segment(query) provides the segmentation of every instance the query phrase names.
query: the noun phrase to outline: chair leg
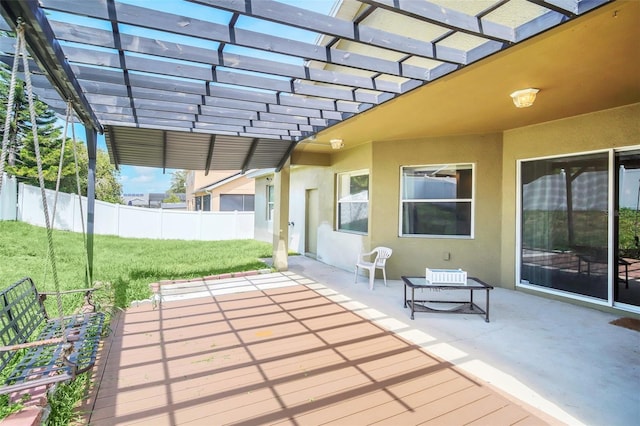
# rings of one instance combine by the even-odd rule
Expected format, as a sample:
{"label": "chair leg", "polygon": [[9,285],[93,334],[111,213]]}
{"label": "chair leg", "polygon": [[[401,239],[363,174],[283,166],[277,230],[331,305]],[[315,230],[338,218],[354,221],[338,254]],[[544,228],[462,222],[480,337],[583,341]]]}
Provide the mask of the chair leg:
{"label": "chair leg", "polygon": [[357,281],[358,273],[358,266],[356,266],[355,269],[354,283],[358,282]]}
{"label": "chair leg", "polygon": [[374,283],[375,277],[375,269],[371,269],[370,271],[369,269],[370,275],[369,280],[369,284],[370,290],[373,290]]}
{"label": "chair leg", "polygon": [[382,269],[384,282],[385,286],[387,286],[386,273],[385,269],[384,268]]}

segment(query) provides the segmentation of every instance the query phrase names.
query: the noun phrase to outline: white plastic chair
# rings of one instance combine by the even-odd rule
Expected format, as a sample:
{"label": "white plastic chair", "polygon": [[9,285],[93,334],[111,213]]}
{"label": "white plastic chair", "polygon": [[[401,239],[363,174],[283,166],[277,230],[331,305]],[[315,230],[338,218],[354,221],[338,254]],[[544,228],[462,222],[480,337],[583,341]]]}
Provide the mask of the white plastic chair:
{"label": "white plastic chair", "polygon": [[371,252],[365,253],[361,253],[358,258],[355,268],[355,278],[354,282],[357,282],[358,272],[359,268],[365,269],[369,271],[369,284],[370,290],[373,290],[373,286],[375,277],[375,269],[382,269],[385,287],[387,284],[385,266],[387,260],[392,254],[392,249],[387,247],[376,247]]}

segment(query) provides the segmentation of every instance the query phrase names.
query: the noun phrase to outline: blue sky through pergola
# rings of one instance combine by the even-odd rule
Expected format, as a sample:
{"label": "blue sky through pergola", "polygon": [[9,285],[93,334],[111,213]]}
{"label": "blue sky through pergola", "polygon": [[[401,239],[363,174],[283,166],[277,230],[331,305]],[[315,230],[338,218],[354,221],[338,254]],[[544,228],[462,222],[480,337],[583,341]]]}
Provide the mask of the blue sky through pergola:
{"label": "blue sky through pergola", "polygon": [[[161,193],[169,190],[173,169],[167,169],[163,172],[160,168],[120,165],[120,181],[123,187],[123,194]],[[250,29],[270,33],[277,33],[282,36],[311,43],[315,42],[317,35],[309,31],[288,27],[278,24],[243,16],[236,22],[236,27]],[[226,24],[231,18],[231,13],[195,4],[180,8],[180,15]],[[329,15],[336,2],[335,0],[276,0],[283,3]],[[171,0],[119,0],[122,2],[145,7],[152,1],[155,9],[162,11],[176,13]],[[171,41],[213,49],[217,49],[219,43],[207,40],[201,40],[186,36],[174,35]],[[156,31],[121,24],[120,32],[128,34],[156,38]],[[263,51],[260,56],[283,63],[298,63],[299,59],[280,54]],[[74,23],[96,28],[102,25],[109,26],[108,22],[95,19],[73,16]],[[256,50],[237,46],[225,46],[227,53],[242,54],[250,49],[255,57]],[[85,128],[81,125],[77,125],[76,137],[85,141]],[[106,151],[105,135],[98,135],[98,148]],[[60,12],[51,12],[50,17],[60,18],[64,21],[65,14]],[[251,73],[248,71],[234,70],[234,72]],[[162,34],[166,39],[167,33]]]}

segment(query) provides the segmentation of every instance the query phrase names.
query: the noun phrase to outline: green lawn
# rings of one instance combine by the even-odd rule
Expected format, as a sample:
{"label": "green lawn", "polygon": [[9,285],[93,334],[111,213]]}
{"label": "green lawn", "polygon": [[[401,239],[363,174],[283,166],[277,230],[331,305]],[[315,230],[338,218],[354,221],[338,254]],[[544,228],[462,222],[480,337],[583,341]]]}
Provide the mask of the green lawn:
{"label": "green lawn", "polygon": [[[130,239],[111,236],[95,235],[94,240],[94,281],[109,283],[112,290],[116,306],[125,308],[134,300],[148,299],[150,295],[148,284],[160,280],[193,278],[222,273],[262,269],[267,266],[258,259],[272,256],[272,244],[253,240],[201,241]],[[0,221],[0,286],[5,287],[25,276],[32,277],[40,291],[55,291],[55,285],[47,259],[47,238],[46,229],[19,222]],[[53,237],[57,270],[61,289],[83,288],[85,284],[86,256],[82,234],[54,230]],[[65,311],[70,312],[80,303],[79,299],[65,305]]]}
{"label": "green lawn", "polygon": [[[150,295],[149,284],[160,280],[193,278],[223,273],[262,269],[268,267],[258,259],[272,256],[272,244],[250,240],[216,241],[199,241],[128,239],[110,236],[94,236],[94,281],[105,283],[96,296],[102,309],[108,312],[113,305],[124,309],[134,300],[148,299]],[[24,276],[31,276],[40,291],[55,291],[55,285],[47,257],[48,246],[46,229],[19,222],[0,221],[0,288],[6,287]],[[86,253],[82,235],[70,232],[53,231],[55,261],[60,289],[85,288]],[[79,376],[70,384],[60,385],[54,397],[50,399],[51,412],[48,425],[67,425],[75,420],[74,406],[83,396],[89,372]],[[64,314],[70,314],[82,305],[82,297],[64,297]],[[21,406],[8,404],[7,396],[0,396],[0,419]],[[56,298],[48,298],[47,309],[51,316],[58,316]]]}

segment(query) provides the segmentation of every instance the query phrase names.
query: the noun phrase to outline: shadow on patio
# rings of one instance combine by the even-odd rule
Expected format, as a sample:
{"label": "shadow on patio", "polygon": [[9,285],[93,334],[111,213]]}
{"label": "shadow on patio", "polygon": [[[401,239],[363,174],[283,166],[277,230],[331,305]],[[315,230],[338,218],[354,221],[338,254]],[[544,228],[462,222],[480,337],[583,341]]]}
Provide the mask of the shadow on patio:
{"label": "shadow on patio", "polygon": [[[158,425],[197,424],[374,424],[540,424],[581,423],[579,419],[540,395],[511,376],[513,365],[502,365],[501,352],[495,359],[478,357],[467,346],[478,346],[478,341],[495,342],[509,320],[500,309],[501,291],[491,307],[496,319],[487,325],[479,316],[422,314],[411,322],[402,306],[402,291],[399,281],[391,281],[386,289],[379,281],[371,293],[363,281],[353,285],[353,275],[306,258],[291,258],[291,271],[227,279],[164,285],[162,307],[155,310],[151,303],[139,304],[121,315],[105,345],[96,378],[97,395],[87,402],[91,425],[150,424]],[[516,339],[509,344],[518,348],[506,356],[519,356],[522,343]],[[452,326],[462,333],[448,338]],[[613,416],[609,424],[625,424]],[[527,368],[527,360],[520,360],[520,368]],[[546,362],[563,365],[563,359]],[[595,425],[587,416],[582,420]],[[608,325],[614,333],[619,328]],[[541,354],[530,354],[536,360]]]}

